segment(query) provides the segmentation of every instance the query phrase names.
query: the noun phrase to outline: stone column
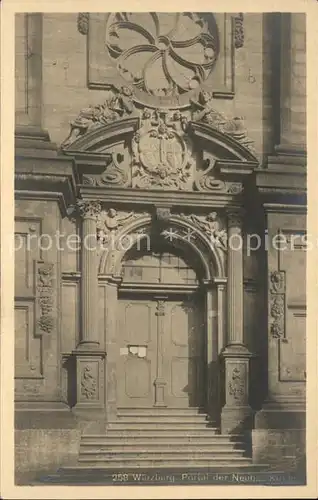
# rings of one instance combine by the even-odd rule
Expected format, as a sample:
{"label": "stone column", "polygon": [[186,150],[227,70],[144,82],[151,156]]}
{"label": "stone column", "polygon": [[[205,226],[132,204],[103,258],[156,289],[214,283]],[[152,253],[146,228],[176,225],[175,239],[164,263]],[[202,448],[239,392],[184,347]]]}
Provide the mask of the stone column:
{"label": "stone column", "polygon": [[227,255],[228,269],[227,302],[227,344],[222,353],[222,357],[224,362],[224,379],[225,402],[221,415],[221,427],[222,433],[235,433],[243,431],[250,428],[251,422],[251,409],[249,405],[249,360],[251,355],[244,344],[243,327],[243,248],[242,225],[242,212],[238,210],[233,210],[228,212],[228,257]]}
{"label": "stone column", "polygon": [[98,333],[98,271],[96,242],[97,222],[97,218],[101,210],[101,204],[97,201],[80,200],[78,203],[78,210],[82,218],[81,263],[81,330],[80,341],[75,351],[73,351],[76,361],[76,376],[77,396],[75,410],[99,410],[103,408],[105,399],[104,394],[105,378],[104,374],[105,370],[103,360],[106,354],[101,351]]}
{"label": "stone column", "polygon": [[227,345],[243,345],[243,256],[242,229],[241,212],[228,212],[228,268],[228,290],[227,329]]}
{"label": "stone column", "polygon": [[97,219],[101,209],[100,203],[96,201],[81,201],[78,205],[80,213],[82,217],[82,247],[81,284],[81,311],[82,317],[80,346],[86,348],[95,348],[99,346],[99,341],[97,327],[98,278],[97,257],[96,245],[97,223]]}
{"label": "stone column", "polygon": [[304,150],[306,146],[306,15],[302,13],[281,13],[281,30],[280,79],[281,83],[280,90],[280,114],[281,118],[280,127],[280,143],[277,148],[277,152],[293,152],[293,150]]}

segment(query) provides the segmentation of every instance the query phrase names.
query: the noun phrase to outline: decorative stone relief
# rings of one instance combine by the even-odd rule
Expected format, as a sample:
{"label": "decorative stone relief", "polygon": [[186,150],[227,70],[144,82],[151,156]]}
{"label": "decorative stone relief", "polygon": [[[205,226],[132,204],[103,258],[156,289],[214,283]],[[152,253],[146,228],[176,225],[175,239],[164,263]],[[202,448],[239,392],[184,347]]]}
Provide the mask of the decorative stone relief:
{"label": "decorative stone relief", "polygon": [[285,339],[285,273],[282,271],[275,271],[270,273],[270,332],[273,338],[281,339]]}
{"label": "decorative stone relief", "polygon": [[71,145],[74,141],[87,132],[132,114],[134,110],[133,95],[131,90],[127,86],[123,86],[118,89],[114,89],[113,95],[105,100],[103,104],[94,106],[90,106],[81,110],[78,116],[71,124],[71,130],[69,135],[61,146],[63,149]]}
{"label": "decorative stone relief", "polygon": [[93,200],[79,200],[77,201],[77,205],[76,207],[79,214],[82,218],[94,218],[96,221],[99,216],[101,212],[101,204],[99,201]]}
{"label": "decorative stone relief", "polygon": [[238,194],[242,192],[243,188],[242,183],[225,181],[219,179],[215,167],[216,163],[216,159],[211,153],[205,152],[203,154],[202,168],[198,169],[195,173],[195,179],[194,184],[195,188],[199,191],[212,191],[223,192],[233,194]]}
{"label": "decorative stone relief", "polygon": [[170,208],[166,207],[157,207],[156,210],[156,219],[159,221],[164,222],[168,221],[171,215],[171,211]]}
{"label": "decorative stone relief", "polygon": [[247,131],[242,117],[227,118],[225,115],[219,112],[214,109],[214,102],[212,93],[208,92],[205,90],[201,90],[198,96],[198,99],[191,99],[192,120],[198,122],[202,122],[207,124],[219,131],[231,137],[244,146],[250,149],[254,152],[252,146],[253,141],[247,136]]}
{"label": "decorative stone relief", "polygon": [[181,214],[181,217],[191,222],[195,226],[204,232],[207,236],[210,239],[211,243],[225,251],[227,248],[227,234],[226,230],[221,228],[221,225],[216,212],[212,212],[205,216],[198,216],[193,214],[189,215]]}
{"label": "decorative stone relief", "polygon": [[83,184],[94,186],[115,186],[128,187],[131,183],[131,178],[129,165],[127,165],[128,161],[125,161],[124,155],[119,153],[113,153],[108,161],[106,165],[106,170],[99,177],[95,176],[83,175]]}
{"label": "decorative stone relief", "polygon": [[156,316],[164,316],[165,314],[165,301],[163,300],[158,300],[156,308]]}
{"label": "decorative stone relief", "polygon": [[81,381],[81,394],[84,398],[89,399],[95,399],[97,394],[97,384],[96,375],[94,374],[91,366],[87,364],[82,368]]}
{"label": "decorative stone relief", "polygon": [[232,373],[230,379],[228,383],[228,393],[236,400],[240,400],[244,397],[245,393],[245,381],[239,368],[235,367],[232,371]]}
{"label": "decorative stone relief", "polygon": [[234,19],[234,26],[235,30],[234,31],[234,41],[235,47],[236,49],[241,48],[243,47],[244,43],[244,14],[242,13],[238,13],[238,14]]}
{"label": "decorative stone relief", "polygon": [[86,35],[88,34],[89,18],[89,13],[87,12],[82,12],[78,14],[77,23],[77,27],[80,34]]}
{"label": "decorative stone relief", "polygon": [[53,281],[53,277],[54,267],[52,263],[39,263],[37,270],[37,298],[39,306],[39,316],[37,322],[38,327],[41,332],[47,333],[51,333],[54,327],[54,318],[52,314],[53,310],[54,300],[53,293],[54,295]]}
{"label": "decorative stone relief", "polygon": [[[98,222],[97,227],[97,239],[103,244],[109,243],[111,239],[114,239],[118,231],[122,228],[127,224],[142,216],[150,214],[146,213],[143,213],[119,211],[113,208],[109,208],[108,210],[101,212]],[[146,228],[142,228],[143,230]]]}
{"label": "decorative stone relief", "polygon": [[[219,50],[218,30],[213,15],[186,12],[170,13],[150,12],[152,13],[115,13],[110,15],[107,23],[106,38],[106,45],[110,59],[118,69],[122,77],[130,84],[151,95],[158,96],[177,96],[188,92],[196,88],[208,78],[217,59]],[[129,33],[129,43],[127,39],[127,33]]]}
{"label": "decorative stone relief", "polygon": [[142,114],[141,126],[133,138],[132,147],[133,154],[132,169],[132,186],[140,188],[188,189],[192,189],[193,178],[194,162],[192,156],[192,145],[189,138],[184,133],[187,128],[187,117],[178,111],[156,110],[151,110],[147,107]]}

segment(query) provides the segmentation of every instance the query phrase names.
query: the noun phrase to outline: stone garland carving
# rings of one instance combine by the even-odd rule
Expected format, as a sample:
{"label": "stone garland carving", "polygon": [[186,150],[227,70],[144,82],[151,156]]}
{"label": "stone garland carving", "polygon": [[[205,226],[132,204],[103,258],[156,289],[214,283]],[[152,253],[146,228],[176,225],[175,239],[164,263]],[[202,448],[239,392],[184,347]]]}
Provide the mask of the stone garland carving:
{"label": "stone garland carving", "polygon": [[234,41],[235,47],[236,49],[241,48],[244,46],[244,14],[242,13],[238,13],[238,14],[234,19],[234,27],[235,31],[234,36]]}
{"label": "stone garland carving", "polygon": [[232,375],[230,380],[228,384],[228,392],[235,400],[239,400],[244,396],[245,392],[245,382],[242,376],[241,372],[238,368],[234,368],[232,372]]}
{"label": "stone garland carving", "polygon": [[206,216],[189,215],[181,214],[181,217],[191,222],[195,226],[202,230],[207,236],[210,240],[212,244],[221,249],[225,251],[227,248],[227,233],[225,229],[221,229],[221,225],[218,219],[218,216],[216,212],[212,212]]}
{"label": "stone garland carving", "polygon": [[158,300],[156,307],[156,316],[164,316],[165,314],[165,301],[163,300]]}
{"label": "stone garland carving", "polygon": [[88,34],[89,20],[89,13],[87,12],[82,12],[78,14],[77,21],[77,27],[80,34],[86,35]]}
{"label": "stone garland carving", "polygon": [[285,337],[285,272],[281,271],[275,271],[270,273],[270,332],[273,338],[280,339],[284,339]]}
{"label": "stone garland carving", "polygon": [[194,170],[194,162],[191,154],[192,146],[189,139],[185,134],[188,122],[187,117],[178,111],[171,111],[145,108],[142,114],[141,126],[133,138],[132,145],[133,158],[132,163],[132,187],[145,188],[192,189]]}
{"label": "stone garland carving", "polygon": [[62,149],[66,148],[78,138],[91,130],[112,122],[124,117],[132,114],[135,108],[134,107],[132,91],[127,86],[123,86],[119,89],[115,89],[114,95],[106,99],[102,105],[90,106],[81,110],[78,116],[71,124],[71,130],[69,135],[61,145]]}
{"label": "stone garland carving", "polygon": [[96,398],[97,388],[97,383],[95,375],[92,373],[92,369],[89,365],[85,365],[82,371],[81,382],[81,395],[87,399],[94,399]]}
{"label": "stone garland carving", "polygon": [[54,327],[54,318],[52,314],[54,302],[53,293],[54,293],[53,282],[53,276],[54,268],[53,264],[49,263],[42,263],[38,265],[37,282],[37,296],[39,307],[39,317],[37,322],[39,330],[46,333],[51,333]]}

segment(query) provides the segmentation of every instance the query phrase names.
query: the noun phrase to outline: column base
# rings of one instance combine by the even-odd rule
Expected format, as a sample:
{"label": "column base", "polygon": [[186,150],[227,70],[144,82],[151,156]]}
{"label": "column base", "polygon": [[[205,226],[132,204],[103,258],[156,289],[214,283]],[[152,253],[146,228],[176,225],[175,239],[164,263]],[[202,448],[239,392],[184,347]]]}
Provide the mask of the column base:
{"label": "column base", "polygon": [[249,405],[249,361],[252,355],[246,347],[240,343],[231,343],[224,348],[222,355],[224,364],[225,382],[225,404],[221,412],[221,431],[226,434],[237,433],[242,433],[252,429],[252,420],[253,412]]}
{"label": "column base", "polygon": [[251,430],[253,426],[253,411],[249,405],[243,406],[225,405],[222,410],[221,415],[221,434],[239,434],[244,433]]}
{"label": "column base", "polygon": [[75,352],[82,351],[87,351],[85,350],[100,352],[99,346],[100,346],[99,342],[97,341],[84,341],[86,340],[82,341],[77,345],[76,350]]}
{"label": "column base", "polygon": [[166,384],[165,380],[161,379],[162,378],[158,378],[154,381],[155,391],[155,401],[154,406],[157,407],[167,407],[167,405],[165,402],[165,388]]}
{"label": "column base", "polygon": [[91,349],[85,349],[82,343],[72,354],[76,361],[76,403],[73,410],[78,411],[89,411],[89,412],[102,410],[105,406],[105,371],[104,360],[106,353],[101,350],[97,349],[95,343],[95,350]]}

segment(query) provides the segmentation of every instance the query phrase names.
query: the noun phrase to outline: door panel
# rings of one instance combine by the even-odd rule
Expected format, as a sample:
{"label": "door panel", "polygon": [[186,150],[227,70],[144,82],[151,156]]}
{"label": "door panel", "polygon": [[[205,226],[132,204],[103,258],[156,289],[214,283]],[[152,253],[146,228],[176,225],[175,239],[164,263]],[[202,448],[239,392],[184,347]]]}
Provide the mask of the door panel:
{"label": "door panel", "polygon": [[177,407],[186,407],[199,406],[203,405],[204,399],[204,336],[203,311],[199,300],[192,298],[181,300],[169,300],[166,304],[164,336],[164,368],[163,373],[167,383],[166,388],[166,402],[168,406]]}
{"label": "door panel", "polygon": [[164,405],[170,407],[177,407],[182,408],[203,406],[205,394],[204,385],[205,355],[204,348],[204,312],[201,301],[193,296],[160,300],[160,308],[158,308],[158,300],[150,296],[142,299],[128,298],[119,300],[118,339],[118,372],[117,379],[118,407],[151,407],[155,405],[155,392],[154,381],[159,379],[164,381]]}
{"label": "door panel", "polygon": [[156,371],[156,346],[157,340],[156,336],[155,305],[153,301],[149,300],[128,300],[119,300],[119,313],[117,333],[118,343],[118,373],[117,378],[118,406],[123,407],[141,407],[153,405],[153,383]]}

